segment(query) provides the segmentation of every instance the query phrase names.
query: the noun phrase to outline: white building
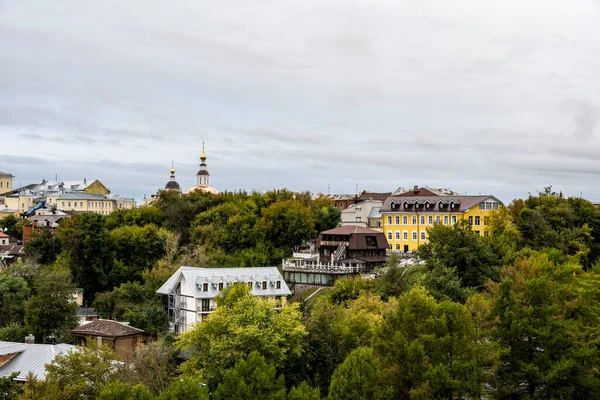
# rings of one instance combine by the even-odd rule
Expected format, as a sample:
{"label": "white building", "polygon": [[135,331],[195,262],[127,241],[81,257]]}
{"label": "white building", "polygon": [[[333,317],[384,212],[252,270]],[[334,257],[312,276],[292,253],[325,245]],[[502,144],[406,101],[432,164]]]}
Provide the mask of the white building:
{"label": "white building", "polygon": [[156,293],[163,295],[165,307],[167,308],[171,330],[176,333],[180,333],[189,329],[196,323],[200,322],[216,309],[217,305],[215,299],[221,290],[237,282],[242,282],[249,285],[253,295],[280,301],[283,306],[287,297],[292,294],[277,267],[233,268],[201,268],[182,266],[158,289]]}
{"label": "white building", "polygon": [[361,202],[350,205],[349,207],[341,211],[341,219],[340,226],[358,226],[366,228],[369,227],[369,216],[373,207],[382,207],[382,201],[376,200],[366,200]]}

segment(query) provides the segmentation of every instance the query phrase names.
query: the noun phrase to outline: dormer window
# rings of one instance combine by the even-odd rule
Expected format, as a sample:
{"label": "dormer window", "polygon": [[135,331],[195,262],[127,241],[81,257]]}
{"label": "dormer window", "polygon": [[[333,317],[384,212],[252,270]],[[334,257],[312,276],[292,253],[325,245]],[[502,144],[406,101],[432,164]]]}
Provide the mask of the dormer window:
{"label": "dormer window", "polygon": [[262,284],[262,289],[265,290],[267,289],[267,281],[263,281]]}
{"label": "dormer window", "polygon": [[208,283],[203,283],[203,290],[204,292],[208,292]]}
{"label": "dormer window", "polygon": [[218,290],[223,290],[224,286],[224,283],[223,282],[219,282],[218,285]]}
{"label": "dormer window", "polygon": [[277,281],[276,282],[276,289],[281,289],[281,281],[279,280]]}

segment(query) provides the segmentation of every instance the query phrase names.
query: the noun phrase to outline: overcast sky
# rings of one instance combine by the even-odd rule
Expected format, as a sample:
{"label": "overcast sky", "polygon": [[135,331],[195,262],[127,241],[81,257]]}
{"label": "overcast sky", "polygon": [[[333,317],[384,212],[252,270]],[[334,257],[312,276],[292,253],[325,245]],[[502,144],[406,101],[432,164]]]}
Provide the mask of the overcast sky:
{"label": "overcast sky", "polygon": [[0,0],[0,170],[14,173],[16,186],[58,176],[64,180],[99,179],[113,191],[140,199],[167,183],[172,158],[183,190],[194,185],[202,143],[205,139],[212,186],[222,190],[286,188],[336,193],[353,193],[358,190],[393,191],[399,186],[446,187],[469,194],[490,193],[507,202],[550,185],[566,193],[600,201],[600,0],[472,0],[358,1],[340,0],[302,1],[105,0]]}

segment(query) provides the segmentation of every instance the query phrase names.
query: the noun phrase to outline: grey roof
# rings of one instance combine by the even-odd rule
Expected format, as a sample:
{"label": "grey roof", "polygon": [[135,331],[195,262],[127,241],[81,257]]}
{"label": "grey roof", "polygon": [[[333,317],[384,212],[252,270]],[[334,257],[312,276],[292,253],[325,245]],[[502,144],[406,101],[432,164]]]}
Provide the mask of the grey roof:
{"label": "grey roof", "polygon": [[381,216],[380,211],[381,207],[378,207],[376,206],[372,208],[369,214],[368,218],[380,218]]}
{"label": "grey roof", "polygon": [[135,202],[135,199],[130,197],[128,197],[118,194],[109,194],[105,196],[109,199],[120,201],[128,201]]}
{"label": "grey roof", "polygon": [[[277,267],[259,267],[237,268],[200,268],[185,266],[181,266],[157,291],[157,293],[167,295],[174,289],[177,283],[181,281],[182,285],[187,284],[191,293],[197,298],[215,298],[219,293],[218,284],[221,280],[225,284],[230,284],[236,282],[253,282],[251,294],[259,296],[287,296],[292,294]],[[204,282],[208,283],[208,291],[201,291]],[[267,289],[262,289],[261,285],[263,281],[267,281]],[[281,281],[281,285],[280,289],[276,289],[276,281]]]}
{"label": "grey roof", "polygon": [[7,377],[15,372],[19,372],[15,380],[24,382],[31,371],[38,379],[44,379],[46,375],[45,365],[52,363],[56,355],[72,351],[76,347],[68,344],[60,344],[56,345],[46,344],[32,344],[8,342],[0,341],[0,355],[16,354],[14,357],[0,368],[0,377]]}
{"label": "grey roof", "polygon": [[[391,196],[386,199],[380,211],[383,212],[392,212],[391,203],[393,202],[396,204],[401,205],[406,202],[411,205],[417,203],[422,205],[423,204],[428,203],[435,206],[433,208],[426,210],[420,210],[420,212],[448,212],[451,210],[445,209],[439,209],[439,203],[448,204],[453,203],[459,207],[452,209],[452,212],[463,212],[473,207],[486,200],[491,199],[496,201],[502,204],[502,202],[495,197],[490,195],[483,195],[481,196]],[[401,209],[393,210],[393,212],[403,212],[402,208]]]}
{"label": "grey roof", "polygon": [[66,192],[57,196],[57,200],[113,200],[102,194],[93,194],[82,192]]}

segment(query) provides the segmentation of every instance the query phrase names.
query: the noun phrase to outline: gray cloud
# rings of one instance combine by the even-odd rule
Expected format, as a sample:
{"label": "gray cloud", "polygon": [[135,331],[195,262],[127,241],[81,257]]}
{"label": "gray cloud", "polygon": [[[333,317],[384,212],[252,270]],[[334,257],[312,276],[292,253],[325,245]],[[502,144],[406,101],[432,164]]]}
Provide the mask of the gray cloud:
{"label": "gray cloud", "polygon": [[270,0],[213,3],[184,0],[171,4],[138,0],[104,2],[4,0],[0,5],[0,170],[9,170],[24,183],[38,181],[46,174],[60,174],[66,179],[99,178],[114,191],[140,198],[165,184],[172,159],[176,160],[177,178],[185,188],[194,184],[202,141],[206,140],[212,184],[221,189],[266,189],[285,186],[297,190],[353,192],[358,188],[383,191],[416,184],[445,187],[468,193],[491,192],[506,201],[552,184],[567,195],[583,193],[600,200],[600,189],[596,189],[600,101],[598,9],[596,4],[535,0],[529,2],[485,0],[462,7],[440,0],[425,3],[375,1],[282,2]]}

